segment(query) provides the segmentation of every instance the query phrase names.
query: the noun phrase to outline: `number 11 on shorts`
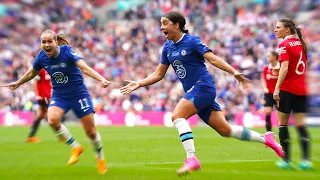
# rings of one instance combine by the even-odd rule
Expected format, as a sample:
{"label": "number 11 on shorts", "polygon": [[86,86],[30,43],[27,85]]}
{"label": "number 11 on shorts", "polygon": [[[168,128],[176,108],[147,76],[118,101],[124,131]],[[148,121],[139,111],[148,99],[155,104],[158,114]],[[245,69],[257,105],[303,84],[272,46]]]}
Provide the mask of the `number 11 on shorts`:
{"label": "number 11 on shorts", "polygon": [[84,99],[79,99],[78,103],[79,102],[81,106],[81,109],[89,108],[90,107],[86,98],[82,98]]}

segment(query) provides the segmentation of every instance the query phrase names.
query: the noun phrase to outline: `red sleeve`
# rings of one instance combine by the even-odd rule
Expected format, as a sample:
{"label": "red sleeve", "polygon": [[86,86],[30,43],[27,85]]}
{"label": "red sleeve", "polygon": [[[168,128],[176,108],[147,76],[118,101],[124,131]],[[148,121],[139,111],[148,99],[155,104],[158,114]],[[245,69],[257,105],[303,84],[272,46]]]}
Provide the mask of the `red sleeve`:
{"label": "red sleeve", "polygon": [[289,60],[289,56],[288,47],[286,42],[283,42],[279,44],[279,51],[278,56],[279,54],[279,60],[280,62],[285,60]]}

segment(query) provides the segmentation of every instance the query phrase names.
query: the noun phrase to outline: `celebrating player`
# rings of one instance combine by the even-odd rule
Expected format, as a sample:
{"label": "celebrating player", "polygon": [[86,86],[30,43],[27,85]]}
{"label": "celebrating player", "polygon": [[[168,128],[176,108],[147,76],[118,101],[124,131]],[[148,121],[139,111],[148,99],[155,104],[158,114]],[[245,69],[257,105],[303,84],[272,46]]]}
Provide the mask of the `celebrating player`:
{"label": "celebrating player", "polygon": [[[46,116],[51,96],[52,90],[51,79],[49,74],[43,69],[41,69],[37,77],[37,80],[33,83],[36,94],[36,99],[38,103],[38,108],[35,121],[33,123],[28,137],[27,140],[28,143],[37,143],[41,141],[35,136],[42,119]],[[69,45],[68,41],[67,41],[65,36],[62,34],[58,34],[57,37],[58,45],[60,46],[65,45]],[[64,141],[64,139],[60,139],[60,141]]]}
{"label": "celebrating player", "polygon": [[264,110],[266,114],[266,130],[268,131],[272,131],[271,114],[273,106],[273,105],[277,105],[273,98],[273,94],[278,77],[280,65],[278,61],[278,55],[279,54],[274,51],[269,51],[267,54],[267,59],[269,63],[266,67],[265,65],[261,79],[262,85],[264,89],[264,98],[265,102],[264,106]]}
{"label": "celebrating player", "polygon": [[52,98],[51,99],[48,110],[48,121],[50,125],[57,133],[61,138],[65,139],[67,144],[72,148],[71,156],[68,162],[69,165],[76,163],[84,149],[75,139],[70,133],[69,131],[60,121],[64,114],[72,109],[80,120],[88,137],[89,137],[97,154],[98,172],[102,174],[106,173],[107,169],[103,151],[102,150],[102,141],[100,136],[95,127],[93,114],[94,112],[93,105],[88,90],[85,85],[81,71],[85,74],[99,81],[103,87],[107,87],[111,82],[108,81],[87,65],[81,57],[68,45],[58,46],[57,37],[56,33],[50,30],[46,30],[41,35],[40,39],[42,49],[35,59],[33,64],[33,68],[28,71],[17,81],[4,86],[14,90],[24,83],[34,78],[43,67],[50,75],[53,88]]}
{"label": "celebrating player", "polygon": [[178,12],[168,12],[161,17],[161,30],[165,35],[167,39],[162,52],[161,62],[153,73],[146,78],[137,82],[135,81],[127,81],[130,83],[120,89],[122,94],[128,94],[140,87],[151,85],[163,79],[170,64],[172,65],[186,92],[184,96],[176,106],[172,115],[172,121],[177,129],[184,148],[187,155],[187,158],[183,166],[176,171],[179,176],[201,168],[200,162],[195,155],[195,151],[193,134],[191,129],[186,119],[197,113],[203,121],[218,132],[221,136],[228,137],[233,137],[242,140],[260,142],[270,147],[281,157],[284,155],[281,147],[276,141],[273,132],[268,132],[264,135],[240,126],[235,126],[228,124],[218,104],[215,102],[216,92],[214,81],[212,75],[207,71],[204,58],[208,60],[213,65],[231,74],[246,88],[250,81],[220,58],[214,55],[207,45],[202,42],[197,36],[190,35],[185,28],[186,21],[183,15]]}
{"label": "celebrating player", "polygon": [[[278,110],[279,134],[280,142],[285,153],[285,157],[276,164],[283,169],[292,168],[290,153],[290,140],[288,128],[288,120],[291,112],[293,112],[296,127],[300,137],[300,141],[302,153],[302,158],[298,166],[301,169],[312,169],[313,166],[310,160],[310,138],[305,125],[305,115],[307,111],[307,90],[306,73],[307,47],[302,35],[301,29],[297,27],[293,21],[289,19],[282,19],[277,23],[274,31],[277,37],[284,40],[279,45],[279,61],[281,64],[278,81],[277,81],[273,96],[274,100],[277,102]],[[295,36],[297,33],[298,37]]]}

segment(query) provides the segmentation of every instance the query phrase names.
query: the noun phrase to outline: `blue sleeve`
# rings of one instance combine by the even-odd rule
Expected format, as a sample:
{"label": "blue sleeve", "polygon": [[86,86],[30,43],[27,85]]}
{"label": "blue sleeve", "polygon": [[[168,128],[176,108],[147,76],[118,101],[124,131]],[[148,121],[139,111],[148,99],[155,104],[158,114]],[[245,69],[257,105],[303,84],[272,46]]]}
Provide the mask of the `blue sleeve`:
{"label": "blue sleeve", "polygon": [[161,59],[160,63],[163,64],[170,65],[170,63],[167,56],[167,49],[165,44],[162,50]]}
{"label": "blue sleeve", "polygon": [[41,50],[35,58],[32,67],[33,65],[33,69],[37,70],[41,70],[43,68],[41,64],[41,60],[40,56],[41,58],[40,52],[41,54]]}
{"label": "blue sleeve", "polygon": [[208,51],[212,51],[204,42],[203,43],[199,37],[195,37],[193,41],[193,47],[197,54],[200,54],[198,55],[203,56],[203,54],[204,54]]}
{"label": "blue sleeve", "polygon": [[71,46],[70,45],[68,50],[69,52],[68,53],[69,57],[73,63],[75,63],[79,60],[83,58],[77,53],[73,50]]}

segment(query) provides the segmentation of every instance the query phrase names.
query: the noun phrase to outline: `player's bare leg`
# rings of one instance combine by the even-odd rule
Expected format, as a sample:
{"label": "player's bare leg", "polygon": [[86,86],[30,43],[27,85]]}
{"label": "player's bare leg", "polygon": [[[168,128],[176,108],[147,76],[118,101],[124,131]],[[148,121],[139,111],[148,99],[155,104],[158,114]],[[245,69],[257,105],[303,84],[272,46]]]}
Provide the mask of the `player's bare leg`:
{"label": "player's bare leg", "polygon": [[103,148],[102,140],[100,135],[96,130],[96,126],[95,128],[93,113],[91,113],[81,118],[81,122],[83,126],[87,136],[88,136],[94,149],[96,153],[97,163],[98,168],[98,172],[101,174],[105,174],[107,171],[107,167],[103,151],[102,146]]}
{"label": "player's bare leg", "polygon": [[200,162],[195,155],[195,149],[194,145],[193,134],[191,129],[186,119],[187,119],[198,112],[194,105],[190,100],[182,99],[181,99],[173,112],[172,117],[173,122],[175,126],[178,130],[181,141],[186,153],[187,157],[183,166],[177,170],[177,175],[181,176],[189,173],[193,171],[201,170],[201,166]]}
{"label": "player's bare leg", "polygon": [[231,137],[236,138],[240,140],[247,141],[253,141],[262,143],[274,150],[279,157],[283,157],[284,155],[283,151],[280,145],[276,141],[274,134],[272,132],[268,132],[263,135],[259,133],[241,126],[231,125],[227,122],[222,112],[220,111],[212,111],[208,122],[209,126],[216,130],[221,136],[226,137]]}
{"label": "player's bare leg", "polygon": [[71,148],[72,149],[70,158],[68,162],[69,165],[75,164],[78,161],[79,157],[84,150],[81,146],[70,133],[68,129],[62,124],[61,125],[60,120],[64,114],[64,111],[60,108],[56,106],[50,106],[48,110],[48,121],[50,126],[56,131],[58,136],[61,138],[65,139],[66,144],[70,146]]}
{"label": "player's bare leg", "polygon": [[37,143],[42,141],[35,136],[37,131],[38,131],[38,129],[40,125],[42,119],[45,118],[48,108],[46,107],[39,106],[39,109],[38,107],[36,118],[33,123],[31,127],[30,133],[29,134],[27,140],[28,143]]}
{"label": "player's bare leg", "polygon": [[264,107],[264,111],[266,115],[266,120],[265,118],[266,124],[266,131],[272,131],[272,127],[271,118],[272,107]]}

